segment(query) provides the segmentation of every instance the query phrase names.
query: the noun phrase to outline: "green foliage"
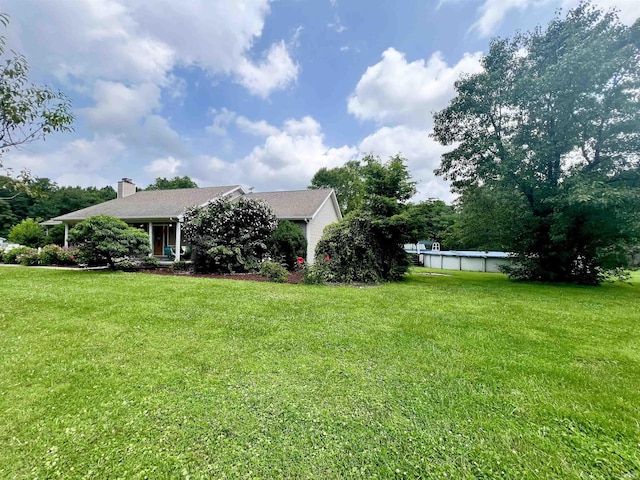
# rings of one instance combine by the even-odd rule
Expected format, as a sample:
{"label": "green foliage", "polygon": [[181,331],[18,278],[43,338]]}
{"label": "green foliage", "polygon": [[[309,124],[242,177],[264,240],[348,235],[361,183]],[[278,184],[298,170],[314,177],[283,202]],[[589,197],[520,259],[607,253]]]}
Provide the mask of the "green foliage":
{"label": "green foliage", "polygon": [[381,247],[376,241],[377,240],[371,220],[367,215],[357,213],[348,216],[340,222],[328,226],[316,247],[316,255],[315,264],[320,265],[329,264],[327,268],[323,268],[311,273],[315,276],[321,276],[325,281],[345,283],[358,282],[377,282],[383,279],[381,271],[380,260],[377,256]]}
{"label": "green foliage", "polygon": [[64,248],[54,244],[50,244],[43,247],[40,251],[33,249],[28,252],[27,259],[24,255],[20,256],[22,261],[17,262],[25,265],[50,265],[63,266],[76,265],[79,254],[78,250],[74,248]]}
{"label": "green foliage", "polygon": [[159,266],[160,264],[158,259],[154,256],[146,256],[140,259],[140,260],[142,264],[145,268],[155,268]]}
{"label": "green foliage", "polygon": [[29,250],[17,256],[16,259],[17,263],[24,266],[35,266],[40,265],[40,254],[37,249],[33,248],[29,248]]}
{"label": "green foliage", "polygon": [[[18,184],[12,178],[0,176],[0,236],[6,236],[11,226],[28,217],[48,219],[117,198],[115,190],[109,186],[101,188],[61,187],[47,178],[34,178],[26,179]],[[64,226],[60,225],[49,229],[50,236],[44,242],[62,245],[64,236]]]}
{"label": "green foliage", "polygon": [[8,239],[11,242],[35,248],[39,247],[43,244],[45,237],[44,229],[38,223],[38,221],[31,218],[27,218],[18,224],[14,226],[9,230]]}
{"label": "green foliage", "polygon": [[276,229],[269,238],[267,244],[269,252],[271,256],[284,262],[289,271],[293,270],[296,266],[298,257],[306,258],[307,241],[301,229],[297,225],[290,221],[286,220],[281,220]]}
{"label": "green foliage", "polygon": [[411,204],[407,206],[406,216],[411,230],[410,232],[411,242],[415,243],[420,240],[426,240],[440,243],[443,249],[450,249],[455,244],[455,227],[457,219],[457,215],[453,207],[438,199],[428,199],[417,204]]}
{"label": "green foliage", "polygon": [[[63,93],[54,91],[49,86],[37,86],[29,82],[28,77],[29,70],[27,61],[25,57],[12,51],[8,57],[5,48],[5,38],[0,35],[0,56],[1,60],[0,75],[0,169],[3,168],[2,154],[11,149],[38,139],[43,139],[54,131],[71,131],[74,117],[70,112],[71,102]],[[5,14],[0,14],[0,24],[6,27],[9,22],[9,17]]]}
{"label": "green foliage", "polygon": [[316,247],[316,262],[324,261],[327,256],[332,260],[328,263],[325,280],[332,282],[373,282],[395,280],[401,279],[410,266],[410,260],[403,248],[403,244],[412,239],[415,221],[406,202],[415,192],[415,182],[411,181],[404,159],[398,155],[390,158],[385,164],[377,157],[369,155],[363,161],[362,174],[365,182],[363,204],[360,210],[345,217],[342,222],[327,227],[320,241]]}
{"label": "green foliage", "polygon": [[255,270],[267,252],[267,241],[277,226],[277,220],[270,207],[262,201],[242,197],[237,199],[218,198],[205,205],[191,208],[185,212],[183,231],[186,242],[193,246],[193,261],[196,271],[229,273]]}
{"label": "green foliage", "polygon": [[45,237],[44,244],[54,244],[60,246],[64,244],[64,240],[65,228],[64,224],[60,224],[48,228],[48,232]]}
{"label": "green foliage", "polygon": [[40,265],[54,265],[58,264],[59,252],[63,249],[56,245],[50,244],[43,247],[40,254]]}
{"label": "green foliage", "polygon": [[185,261],[179,261],[177,262],[173,262],[169,267],[171,271],[182,272],[186,272],[192,269],[191,264]]}
{"label": "green foliage", "polygon": [[32,252],[34,249],[30,247],[24,246],[12,248],[3,253],[2,259],[5,264],[16,264],[20,263],[19,261],[19,257],[25,254]]}
{"label": "green foliage", "polygon": [[332,278],[332,277],[326,263],[322,262],[319,262],[312,265],[304,265],[303,275],[301,283],[307,285],[325,285],[328,278]]}
{"label": "green foliage", "polygon": [[342,167],[338,167],[330,169],[323,167],[314,175],[308,188],[313,189],[330,188],[334,189],[341,210],[344,215],[357,210],[361,207],[364,195],[364,181],[363,177],[362,166],[359,161],[349,161]]}
{"label": "green foliage", "polygon": [[594,284],[628,262],[630,247],[640,242],[640,99],[640,44],[638,40],[638,24],[628,27],[620,23],[614,13],[605,13],[583,2],[564,18],[556,17],[545,30],[540,29],[508,39],[493,39],[488,55],[483,59],[483,72],[460,79],[456,84],[457,95],[448,107],[435,115],[434,138],[446,145],[455,144],[456,148],[444,155],[437,173],[452,181],[453,188],[462,194],[463,229],[471,243],[499,245],[512,252],[521,264],[509,272],[514,278]]}
{"label": "green foliage", "polygon": [[260,268],[259,274],[267,278],[272,282],[278,283],[282,283],[286,282],[287,278],[287,270],[284,266],[279,263],[271,261],[263,261]]}
{"label": "green foliage", "polygon": [[74,226],[69,233],[69,242],[75,246],[87,263],[100,262],[106,262],[111,269],[116,267],[116,259],[132,256],[149,254],[149,238],[147,234],[139,229],[130,227],[120,219],[104,215],[90,217]]}
{"label": "green foliage", "polygon": [[177,176],[172,179],[169,179],[160,177],[156,178],[155,182],[149,185],[145,190],[168,190],[172,189],[193,188],[198,188],[198,186],[190,177],[186,176],[181,177]]}

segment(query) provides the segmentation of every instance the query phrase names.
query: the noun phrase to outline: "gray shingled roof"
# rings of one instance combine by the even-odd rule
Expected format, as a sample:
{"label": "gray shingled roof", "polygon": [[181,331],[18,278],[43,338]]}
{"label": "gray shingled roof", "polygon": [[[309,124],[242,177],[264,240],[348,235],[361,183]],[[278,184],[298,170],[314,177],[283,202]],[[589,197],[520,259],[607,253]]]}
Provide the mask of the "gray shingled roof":
{"label": "gray shingled roof", "polygon": [[313,189],[309,190],[290,191],[270,192],[258,192],[248,194],[246,197],[263,200],[272,207],[276,216],[281,219],[311,219],[325,201],[332,191],[331,189]]}
{"label": "gray shingled roof", "polygon": [[216,197],[230,192],[241,187],[237,185],[229,186],[166,190],[141,191],[129,196],[112,200],[54,218],[53,220],[64,221],[79,221],[95,215],[110,215],[126,220],[146,220],[174,218],[182,214],[186,207],[203,204]]}

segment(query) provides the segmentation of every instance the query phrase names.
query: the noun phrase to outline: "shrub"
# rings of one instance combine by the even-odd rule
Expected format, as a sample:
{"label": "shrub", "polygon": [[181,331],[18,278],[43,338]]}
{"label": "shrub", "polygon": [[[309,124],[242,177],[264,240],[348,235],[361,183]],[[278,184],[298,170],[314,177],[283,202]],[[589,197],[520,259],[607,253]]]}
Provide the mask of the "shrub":
{"label": "shrub", "polygon": [[45,233],[43,228],[39,225],[37,221],[31,218],[27,218],[18,224],[13,226],[9,231],[8,240],[15,243],[29,247],[35,248],[39,247],[44,243]]}
{"label": "shrub", "polygon": [[6,250],[3,256],[3,262],[6,264],[18,264],[19,262],[18,257],[33,250],[31,247],[21,246]]}
{"label": "shrub", "polygon": [[144,267],[149,268],[154,268],[159,266],[159,262],[157,258],[153,256],[148,256],[141,258],[141,262]]}
{"label": "shrub", "polygon": [[[319,271],[324,277],[325,281],[346,283],[357,282],[378,282],[384,278],[381,271],[381,266],[376,255],[378,249],[375,244],[375,239],[372,222],[365,215],[359,214],[346,217],[342,222],[330,225],[326,229],[316,248],[316,265],[329,264],[324,265],[325,269]],[[321,268],[316,266],[316,271]],[[331,260],[326,262],[327,257]]]}
{"label": "shrub", "polygon": [[120,258],[115,260],[113,269],[117,270],[121,270],[126,271],[137,270],[143,268],[143,264],[141,260],[134,258],[124,257],[126,258]]}
{"label": "shrub", "polygon": [[27,266],[36,266],[40,264],[40,254],[37,249],[29,248],[28,250],[21,254],[16,257],[17,262],[22,265]]}
{"label": "shrub", "polygon": [[56,265],[60,264],[59,258],[62,248],[56,245],[47,245],[42,248],[40,255],[40,265]]}
{"label": "shrub", "polygon": [[185,261],[180,261],[176,262],[173,262],[170,267],[170,270],[174,272],[186,272],[190,270],[191,269],[191,265]]}
{"label": "shrub", "polygon": [[46,245],[51,244],[59,245],[60,246],[64,244],[64,236],[65,228],[64,224],[60,224],[49,228],[48,232],[45,237],[44,242]]}
{"label": "shrub", "polygon": [[58,265],[74,265],[78,264],[78,261],[80,254],[79,250],[76,248],[62,247],[58,252]]}
{"label": "shrub", "polygon": [[250,271],[257,268],[260,262],[267,252],[266,242],[276,228],[277,220],[270,207],[262,201],[245,198],[234,199],[218,198],[203,206],[189,208],[185,213],[183,231],[187,242],[193,246],[193,264],[197,271],[205,272],[228,273]]}
{"label": "shrub", "polygon": [[89,263],[106,262],[112,270],[116,268],[116,259],[139,255],[149,254],[149,238],[146,233],[138,229],[130,227],[123,221],[114,217],[100,215],[90,217],[76,225],[69,233],[69,241],[77,247],[84,262]]}
{"label": "shrub", "polygon": [[285,283],[287,278],[287,271],[285,267],[279,263],[271,261],[265,261],[261,264],[260,275],[266,277],[272,282],[281,283]]}
{"label": "shrub", "polygon": [[297,257],[306,257],[307,241],[302,231],[297,225],[287,219],[279,222],[276,229],[269,238],[268,243],[269,252],[273,258],[281,259],[285,264],[289,271],[295,269]]}
{"label": "shrub", "polygon": [[304,274],[302,278],[302,283],[308,285],[324,285],[326,282],[329,275],[325,264],[321,263],[304,267]]}

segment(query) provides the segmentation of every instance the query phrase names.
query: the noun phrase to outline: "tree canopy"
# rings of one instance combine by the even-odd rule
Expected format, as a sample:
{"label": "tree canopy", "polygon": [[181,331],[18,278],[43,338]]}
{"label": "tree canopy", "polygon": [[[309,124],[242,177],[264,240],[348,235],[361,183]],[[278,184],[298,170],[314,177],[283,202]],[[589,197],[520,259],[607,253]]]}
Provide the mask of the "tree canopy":
{"label": "tree canopy", "polygon": [[160,177],[156,178],[155,182],[149,185],[145,190],[165,190],[187,188],[198,188],[198,186],[190,177],[186,175],[182,177],[176,176],[171,179]]}
{"label": "tree canopy", "polygon": [[383,280],[397,280],[403,276],[410,264],[408,257],[402,245],[410,239],[413,225],[412,211],[406,203],[415,193],[415,183],[411,179],[405,163],[405,159],[397,155],[384,162],[370,154],[363,159],[362,173],[363,183],[363,198],[361,207],[348,215],[342,222],[329,226],[316,247],[316,263],[323,266],[327,280],[343,282],[373,282]]}
{"label": "tree canopy", "polygon": [[[640,240],[640,20],[630,27],[619,22],[614,12],[603,12],[584,2],[562,18],[558,15],[545,30],[540,28],[508,39],[494,39],[482,62],[484,69],[481,73],[463,77],[455,85],[457,94],[448,107],[435,115],[434,137],[444,145],[455,145],[454,149],[443,155],[441,166],[436,172],[452,182],[453,189],[461,194],[461,208],[484,202],[503,213],[495,216],[487,209],[478,227],[497,232],[493,240],[515,254],[516,266],[510,273],[517,278],[596,284],[627,262],[627,248]],[[482,217],[482,207],[475,210]]]}
{"label": "tree canopy", "polygon": [[[7,55],[4,36],[0,36],[0,170],[4,168],[3,155],[8,150],[39,139],[43,139],[53,131],[71,131],[74,118],[70,110],[72,104],[66,95],[47,86],[38,86],[29,82],[28,76],[29,70],[28,62],[25,57],[12,51]],[[7,27],[10,18],[5,14],[0,14],[0,25]]]}
{"label": "tree canopy", "polygon": [[315,173],[308,188],[310,189],[333,188],[335,192],[341,211],[345,215],[358,209],[362,204],[364,193],[364,183],[362,167],[361,163],[356,160],[346,162],[344,166],[330,169],[323,167]]}
{"label": "tree canopy", "polygon": [[10,228],[26,218],[35,218],[48,219],[110,200],[117,198],[116,192],[110,185],[102,188],[90,187],[85,188],[77,186],[73,187],[65,186],[61,187],[47,178],[31,178],[26,180],[24,184],[25,188],[16,186],[12,178],[0,175],[0,236],[6,236]]}

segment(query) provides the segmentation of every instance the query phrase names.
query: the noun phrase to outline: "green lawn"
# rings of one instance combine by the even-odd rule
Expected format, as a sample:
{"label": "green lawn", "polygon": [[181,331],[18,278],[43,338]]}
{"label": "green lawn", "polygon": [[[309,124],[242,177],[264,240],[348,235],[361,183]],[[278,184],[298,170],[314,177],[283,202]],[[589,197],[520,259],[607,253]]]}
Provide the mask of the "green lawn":
{"label": "green lawn", "polygon": [[333,478],[337,477],[390,478],[640,478],[640,276],[634,275],[634,284],[610,284],[595,288],[514,283],[497,274],[454,273],[450,276],[432,276],[418,269],[402,283],[366,288],[301,286],[114,273],[0,267],[0,478],[191,478],[258,477]]}

